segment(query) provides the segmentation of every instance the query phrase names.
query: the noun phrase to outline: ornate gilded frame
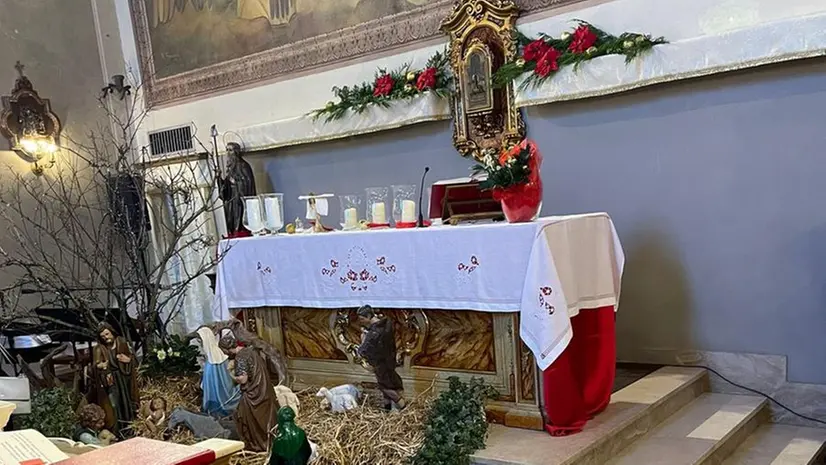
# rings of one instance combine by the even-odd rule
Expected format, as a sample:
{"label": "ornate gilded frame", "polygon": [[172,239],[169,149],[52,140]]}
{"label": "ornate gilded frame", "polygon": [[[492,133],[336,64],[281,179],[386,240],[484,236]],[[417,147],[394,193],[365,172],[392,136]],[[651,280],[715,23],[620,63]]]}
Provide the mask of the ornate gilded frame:
{"label": "ornate gilded frame", "polygon": [[[156,78],[145,1],[141,0],[129,0],[143,80],[144,95],[149,105],[161,105],[270,80],[325,65],[366,56],[410,44],[438,37],[441,21],[453,11],[454,0],[442,0],[411,11],[379,19],[248,56],[160,79]],[[517,0],[516,5],[525,13],[531,13],[580,2],[585,0]]]}
{"label": "ornate gilded frame", "polygon": [[[442,22],[442,31],[448,35],[450,42],[450,61],[453,73],[461,78],[454,80],[455,91],[453,100],[454,146],[464,156],[479,158],[484,149],[498,149],[520,141],[525,136],[525,125],[520,111],[515,105],[515,97],[513,85],[498,89],[492,89],[491,75],[503,64],[516,58],[518,44],[515,39],[515,27],[520,10],[512,0],[456,0],[452,14]],[[486,75],[488,93],[493,92],[493,104],[486,108],[468,108],[468,94],[471,90],[466,78],[470,56],[480,51],[487,54],[488,62],[492,67]]]}

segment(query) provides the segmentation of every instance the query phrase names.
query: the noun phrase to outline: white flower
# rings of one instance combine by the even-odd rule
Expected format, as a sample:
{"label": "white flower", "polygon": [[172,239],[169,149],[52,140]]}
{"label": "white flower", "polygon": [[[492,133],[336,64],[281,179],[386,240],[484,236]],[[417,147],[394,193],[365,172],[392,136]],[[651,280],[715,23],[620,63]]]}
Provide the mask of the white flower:
{"label": "white flower", "polygon": [[172,352],[171,356],[176,358],[181,356],[181,354],[180,353],[176,351],[177,352]]}
{"label": "white flower", "polygon": [[516,159],[514,158],[509,158],[507,162],[510,165],[514,164],[516,161]]}
{"label": "white flower", "polygon": [[568,32],[564,32],[560,35],[560,39],[564,41],[564,40],[568,40],[571,36],[572,35]]}
{"label": "white flower", "polygon": [[162,361],[166,358],[167,354],[166,353],[163,349],[160,349],[156,351],[157,360]]}

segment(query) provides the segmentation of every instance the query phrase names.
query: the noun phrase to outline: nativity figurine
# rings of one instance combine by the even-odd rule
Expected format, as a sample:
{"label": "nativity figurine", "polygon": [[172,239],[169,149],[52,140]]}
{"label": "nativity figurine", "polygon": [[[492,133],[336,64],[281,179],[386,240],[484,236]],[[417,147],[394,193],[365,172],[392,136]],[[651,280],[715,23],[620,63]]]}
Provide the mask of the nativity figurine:
{"label": "nativity figurine", "polygon": [[202,351],[205,360],[201,384],[203,394],[202,403],[202,411],[212,416],[220,418],[229,416],[236,410],[240,396],[240,388],[234,385],[230,373],[228,356],[220,350],[216,334],[208,327],[200,327],[195,334],[200,338]]}
{"label": "nativity figurine", "polygon": [[276,408],[277,402],[274,389],[271,383],[265,361],[257,349],[248,347],[236,340],[234,336],[228,335],[221,338],[219,345],[222,351],[235,361],[234,375],[233,379],[240,387],[241,394],[238,406],[234,414],[234,420],[239,435],[245,443],[248,450],[255,452],[266,451],[269,444],[269,431],[275,424]]}
{"label": "nativity figurine", "polygon": [[295,412],[289,407],[283,407],[278,410],[277,416],[278,422],[278,428],[272,443],[272,449],[269,462],[269,465],[307,465],[314,457],[314,449],[306,436],[305,432],[295,424]]}
{"label": "nativity figurine", "polygon": [[362,340],[358,350],[358,355],[373,369],[379,389],[384,397],[385,409],[390,410],[400,410],[405,408],[406,402],[403,396],[403,381],[396,371],[396,361],[397,353],[393,322],[383,316],[379,316],[370,305],[365,305],[358,309],[357,314],[362,328]]}
{"label": "nativity figurine", "polygon": [[109,431],[104,429],[106,417],[104,410],[99,406],[95,404],[87,404],[80,409],[77,414],[78,420],[72,439],[87,445],[102,446],[107,446],[114,441],[114,435]]}
{"label": "nativity figurine", "polygon": [[137,377],[136,369],[137,364],[129,344],[123,337],[117,336],[113,327],[108,324],[102,324],[98,331],[98,345],[93,348],[93,359],[97,374],[97,387],[100,394],[98,401],[106,413],[106,426],[116,434],[122,437],[124,432],[135,418],[138,400]]}
{"label": "nativity figurine", "polygon": [[146,426],[154,435],[161,431],[165,430],[165,425],[167,418],[167,403],[165,399],[161,397],[155,397],[149,402],[143,405],[141,409],[141,416]]}

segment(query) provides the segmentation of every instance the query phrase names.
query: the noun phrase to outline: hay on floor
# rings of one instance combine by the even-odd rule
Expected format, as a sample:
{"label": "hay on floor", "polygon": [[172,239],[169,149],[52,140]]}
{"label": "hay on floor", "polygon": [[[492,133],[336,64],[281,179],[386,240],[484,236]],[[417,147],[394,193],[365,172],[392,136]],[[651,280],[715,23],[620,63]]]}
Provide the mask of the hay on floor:
{"label": "hay on floor", "polygon": [[[319,457],[313,465],[403,465],[418,450],[424,439],[424,425],[434,397],[431,389],[408,401],[408,407],[399,412],[387,412],[380,408],[381,394],[374,390],[366,390],[360,407],[345,413],[334,413],[321,407],[321,398],[315,396],[317,387],[296,393],[300,400],[300,412],[297,422],[306,432],[309,439],[319,446]],[[167,399],[169,411],[179,406],[197,412],[200,407],[200,393],[198,378],[180,378],[160,381],[142,382],[140,387],[141,401],[148,401],[158,395]],[[268,453],[254,453],[245,451],[233,457],[230,465],[266,465]],[[165,439],[161,433],[152,433],[140,417],[133,425],[134,431],[140,436],[161,440]],[[166,440],[177,443],[190,445],[197,442],[189,431],[174,431]]]}

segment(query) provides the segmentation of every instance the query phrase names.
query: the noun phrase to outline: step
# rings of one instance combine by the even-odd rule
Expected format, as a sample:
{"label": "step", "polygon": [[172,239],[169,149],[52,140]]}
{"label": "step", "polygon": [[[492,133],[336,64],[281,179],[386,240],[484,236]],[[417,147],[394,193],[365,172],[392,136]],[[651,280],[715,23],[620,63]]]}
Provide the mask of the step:
{"label": "step", "polygon": [[704,465],[719,464],[737,448],[768,416],[767,401],[759,397],[706,393],[696,399],[618,455],[615,459],[608,461],[606,465]]}
{"label": "step", "polygon": [[639,437],[698,397],[707,389],[708,381],[707,371],[698,368],[678,367],[664,367],[613,394],[609,406],[587,424],[583,432],[565,437],[552,437],[546,433],[506,427],[499,425],[490,425],[486,449],[477,452],[473,457],[474,465],[601,465]]}
{"label": "step", "polygon": [[723,465],[810,465],[815,463],[826,442],[826,429],[771,424],[759,427]]}

